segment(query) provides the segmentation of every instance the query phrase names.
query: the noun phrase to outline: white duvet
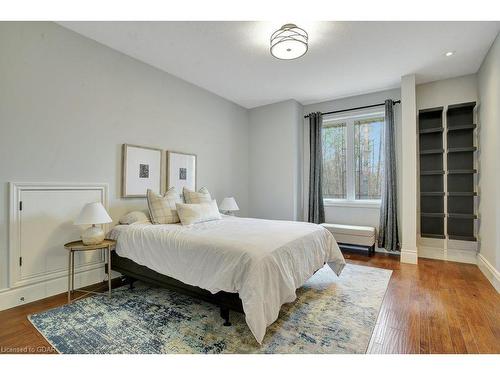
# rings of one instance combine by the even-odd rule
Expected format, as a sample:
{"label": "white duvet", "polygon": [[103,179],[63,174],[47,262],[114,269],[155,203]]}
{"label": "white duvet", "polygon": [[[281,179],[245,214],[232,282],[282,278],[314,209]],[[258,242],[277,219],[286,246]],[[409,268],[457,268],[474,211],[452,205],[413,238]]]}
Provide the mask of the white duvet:
{"label": "white duvet", "polygon": [[248,326],[258,342],[262,343],[267,327],[277,319],[282,304],[294,301],[296,297],[295,291],[320,268],[327,262],[338,276],[346,263],[332,234],[321,226],[315,224],[299,222],[267,220],[223,216],[220,220],[186,226],[178,224],[156,225],[149,224],[118,225],[109,234],[110,238],[117,239],[116,251],[120,256],[128,258],[139,264],[188,284],[208,290],[213,293],[222,291],[239,293]]}

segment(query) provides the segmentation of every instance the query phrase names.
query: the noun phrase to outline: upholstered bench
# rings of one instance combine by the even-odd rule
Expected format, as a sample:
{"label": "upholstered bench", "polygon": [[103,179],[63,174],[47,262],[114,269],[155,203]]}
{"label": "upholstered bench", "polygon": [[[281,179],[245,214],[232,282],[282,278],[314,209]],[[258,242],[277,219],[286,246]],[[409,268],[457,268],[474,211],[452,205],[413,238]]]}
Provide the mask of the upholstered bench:
{"label": "upholstered bench", "polygon": [[321,225],[331,232],[334,236],[341,249],[352,250],[363,249],[367,250],[369,254],[373,254],[375,251],[375,227],[361,226],[347,225],[323,223]]}

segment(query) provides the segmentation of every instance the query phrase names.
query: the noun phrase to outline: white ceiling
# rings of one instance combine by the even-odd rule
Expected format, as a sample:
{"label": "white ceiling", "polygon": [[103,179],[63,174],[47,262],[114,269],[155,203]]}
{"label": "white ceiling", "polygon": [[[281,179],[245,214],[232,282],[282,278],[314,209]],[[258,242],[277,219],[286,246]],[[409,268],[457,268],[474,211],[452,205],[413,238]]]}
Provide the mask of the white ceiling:
{"label": "white ceiling", "polygon": [[[288,61],[276,59],[269,54],[269,37],[283,22],[58,22],[63,26],[110,47],[208,90],[245,107],[249,108],[290,99],[306,104],[385,89],[399,87],[401,75],[417,73],[417,84],[473,73],[477,71],[492,42],[500,29],[500,22],[314,22],[296,23],[308,31],[310,41],[308,53],[300,59]],[[444,53],[451,50],[457,53],[451,57],[445,57]]]}

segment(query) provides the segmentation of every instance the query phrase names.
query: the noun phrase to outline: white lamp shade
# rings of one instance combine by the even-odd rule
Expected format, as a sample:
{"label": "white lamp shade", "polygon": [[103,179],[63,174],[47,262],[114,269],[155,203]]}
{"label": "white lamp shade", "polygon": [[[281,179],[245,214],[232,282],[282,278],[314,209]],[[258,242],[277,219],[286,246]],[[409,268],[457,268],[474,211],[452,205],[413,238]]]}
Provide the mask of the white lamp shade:
{"label": "white lamp shade", "polygon": [[240,209],[239,208],[234,198],[235,197],[225,197],[219,207],[220,210],[223,211],[237,211]]}
{"label": "white lamp shade", "polygon": [[100,202],[92,202],[94,203],[89,203],[84,206],[81,211],[74,223],[76,225],[84,225],[101,224],[108,223],[112,222],[112,220],[103,206]]}

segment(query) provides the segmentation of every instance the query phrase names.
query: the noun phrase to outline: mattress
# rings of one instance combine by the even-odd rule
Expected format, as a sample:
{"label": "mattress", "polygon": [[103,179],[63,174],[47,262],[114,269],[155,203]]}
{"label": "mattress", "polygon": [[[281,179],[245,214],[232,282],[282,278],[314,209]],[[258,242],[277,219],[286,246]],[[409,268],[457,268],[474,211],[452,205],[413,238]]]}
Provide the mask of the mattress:
{"label": "mattress", "polygon": [[119,225],[112,229],[108,236],[117,240],[116,251],[118,255],[128,258],[155,271],[176,279],[184,283],[202,288],[214,293],[221,291],[239,293],[248,326],[258,342],[262,343],[267,327],[277,319],[282,304],[294,301],[296,297],[295,291],[320,268],[327,262],[338,276],[345,265],[345,261],[332,234],[320,225],[300,222],[268,220],[225,216],[219,220],[185,226],[178,224],[155,225],[148,223],[129,225]]}

